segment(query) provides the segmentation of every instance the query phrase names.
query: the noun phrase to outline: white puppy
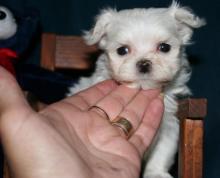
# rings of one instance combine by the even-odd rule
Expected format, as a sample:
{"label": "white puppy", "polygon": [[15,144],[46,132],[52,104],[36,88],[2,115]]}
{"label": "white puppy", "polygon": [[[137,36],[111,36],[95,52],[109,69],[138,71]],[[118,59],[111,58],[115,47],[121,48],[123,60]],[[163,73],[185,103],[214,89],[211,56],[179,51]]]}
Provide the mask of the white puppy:
{"label": "white puppy", "polygon": [[158,8],[138,9],[124,10],[118,11],[111,9],[103,10],[99,16],[93,29],[85,34],[84,38],[89,45],[98,44],[99,48],[104,51],[98,59],[95,72],[88,78],[84,77],[80,78],[79,83],[70,88],[69,96],[94,84],[107,79],[112,78],[121,83],[126,83],[128,86],[146,89],[158,88],[162,88],[165,95],[165,110],[163,120],[159,131],[146,157],[147,162],[144,174],[144,178],[169,178],[173,177],[168,172],[174,161],[174,156],[177,150],[179,131],[179,123],[176,117],[177,107],[176,99],[178,95],[185,96],[190,94],[190,91],[186,84],[190,77],[190,68],[184,52],[184,48],[189,42],[193,32],[193,28],[198,28],[205,24],[205,21],[194,15],[188,8],[180,7],[177,3],[173,2],[171,6],[167,8]]}

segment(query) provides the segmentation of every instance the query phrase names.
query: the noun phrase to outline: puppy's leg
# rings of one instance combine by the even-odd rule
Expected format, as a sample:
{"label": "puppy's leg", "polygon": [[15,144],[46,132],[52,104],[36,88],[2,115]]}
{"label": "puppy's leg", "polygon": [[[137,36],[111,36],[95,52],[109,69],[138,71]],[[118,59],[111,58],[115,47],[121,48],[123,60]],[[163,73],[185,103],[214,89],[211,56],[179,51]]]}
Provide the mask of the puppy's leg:
{"label": "puppy's leg", "polygon": [[74,84],[73,86],[69,88],[69,93],[67,93],[67,96],[70,96],[78,92],[88,88],[100,82],[110,78],[109,71],[107,67],[106,66],[106,57],[105,55],[101,55],[98,60],[96,66],[95,72],[89,77],[82,77],[80,78],[78,83]]}
{"label": "puppy's leg", "polygon": [[80,78],[78,83],[75,84],[69,88],[69,93],[68,91],[67,96],[70,96],[78,92],[88,88],[93,85],[97,83],[98,83],[98,82],[94,76],[90,77],[84,77]]}
{"label": "puppy's leg", "polygon": [[172,178],[172,177],[168,172],[171,166],[174,162],[175,154],[177,151],[178,142],[179,136],[179,124],[178,120],[173,112],[171,112],[165,111],[162,123],[154,142],[152,146],[147,154],[147,160],[144,174],[144,178]]}
{"label": "puppy's leg", "polygon": [[67,93],[67,96],[70,96],[78,92],[88,88],[100,82],[110,78],[106,73],[107,72],[103,73],[105,72],[96,71],[92,76],[88,77],[82,77],[80,78],[78,83],[74,84],[73,86],[69,88],[69,93]]}

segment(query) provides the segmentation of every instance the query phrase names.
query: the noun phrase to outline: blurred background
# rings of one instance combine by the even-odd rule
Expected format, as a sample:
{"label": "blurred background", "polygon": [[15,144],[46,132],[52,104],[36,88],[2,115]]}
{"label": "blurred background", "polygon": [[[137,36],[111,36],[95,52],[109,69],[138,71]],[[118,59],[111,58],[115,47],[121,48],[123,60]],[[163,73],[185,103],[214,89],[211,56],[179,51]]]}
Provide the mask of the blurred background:
{"label": "blurred background", "polygon": [[[220,178],[220,141],[219,137],[220,133],[220,110],[218,107],[220,88],[220,83],[220,48],[218,44],[220,41],[220,4],[218,0],[206,1],[208,0],[178,0],[179,3],[184,6],[189,6],[199,16],[205,18],[207,22],[206,26],[196,30],[193,37],[193,44],[187,47],[187,51],[193,70],[191,79],[188,85],[191,87],[194,97],[206,97],[208,100],[208,115],[205,121],[204,161],[204,178]],[[43,32],[51,32],[66,35],[81,35],[82,30],[88,30],[93,24],[95,15],[97,15],[102,8],[111,7],[118,9],[141,7],[141,8],[154,7],[165,7],[171,4],[171,0],[0,0],[0,4],[10,8],[15,11],[20,12],[24,12],[33,9],[38,13],[39,23],[35,39],[34,44],[30,50],[29,55],[25,56],[25,62],[28,63],[39,65],[40,53],[40,34]]]}

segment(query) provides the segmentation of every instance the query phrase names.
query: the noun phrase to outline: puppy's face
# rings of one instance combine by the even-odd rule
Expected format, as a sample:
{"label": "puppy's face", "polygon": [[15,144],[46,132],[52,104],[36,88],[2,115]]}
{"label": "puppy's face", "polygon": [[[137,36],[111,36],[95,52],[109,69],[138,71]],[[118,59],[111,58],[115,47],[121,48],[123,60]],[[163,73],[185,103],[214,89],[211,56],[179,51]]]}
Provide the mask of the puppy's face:
{"label": "puppy's face", "polygon": [[[174,24],[167,24],[164,17],[158,18],[158,13],[148,18],[148,14],[141,14],[137,17],[130,13],[135,13],[135,11],[127,12],[125,13],[129,13],[129,16],[124,15],[125,12],[121,13],[116,21],[112,23],[112,26],[109,31],[104,38],[105,42],[103,41],[105,44],[104,48],[107,54],[109,61],[110,70],[112,71],[112,76],[117,80],[121,82],[128,83],[134,83],[139,84],[143,82],[144,84],[151,85],[159,86],[171,80],[177,71],[179,70],[180,64],[179,54],[180,50],[181,42],[173,25]],[[164,18],[163,20],[160,18]]]}
{"label": "puppy's face", "polygon": [[204,24],[204,21],[196,17],[187,10],[181,9],[174,3],[171,7],[167,8],[134,9],[130,10],[125,10],[117,12],[112,10],[103,11],[101,15],[99,16],[94,29],[85,36],[88,44],[98,43],[100,47],[107,53],[109,68],[114,79],[122,83],[127,83],[135,87],[150,88],[160,87],[172,80],[181,67],[182,46],[188,43],[192,34],[192,28],[198,27]]}

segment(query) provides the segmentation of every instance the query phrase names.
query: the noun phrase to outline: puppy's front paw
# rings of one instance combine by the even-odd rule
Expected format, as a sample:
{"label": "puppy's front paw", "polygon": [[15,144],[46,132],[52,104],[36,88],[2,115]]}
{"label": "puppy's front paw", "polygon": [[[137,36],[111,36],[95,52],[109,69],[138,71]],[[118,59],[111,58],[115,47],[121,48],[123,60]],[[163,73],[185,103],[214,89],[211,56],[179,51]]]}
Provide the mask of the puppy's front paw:
{"label": "puppy's front paw", "polygon": [[149,172],[145,172],[144,177],[145,178],[173,178],[169,173],[165,172],[150,171]]}

